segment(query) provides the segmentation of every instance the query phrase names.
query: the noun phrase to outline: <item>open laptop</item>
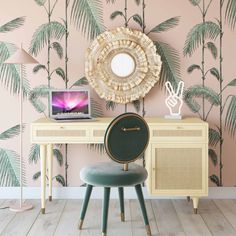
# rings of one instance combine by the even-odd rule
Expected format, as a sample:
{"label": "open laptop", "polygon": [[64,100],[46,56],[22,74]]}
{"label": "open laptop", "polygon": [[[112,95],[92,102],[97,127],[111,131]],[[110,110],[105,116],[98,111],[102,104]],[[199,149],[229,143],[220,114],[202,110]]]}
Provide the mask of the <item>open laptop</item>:
{"label": "open laptop", "polygon": [[90,120],[91,118],[91,112],[90,91],[87,89],[80,89],[78,90],[51,90],[50,93],[50,117],[56,120],[63,121]]}

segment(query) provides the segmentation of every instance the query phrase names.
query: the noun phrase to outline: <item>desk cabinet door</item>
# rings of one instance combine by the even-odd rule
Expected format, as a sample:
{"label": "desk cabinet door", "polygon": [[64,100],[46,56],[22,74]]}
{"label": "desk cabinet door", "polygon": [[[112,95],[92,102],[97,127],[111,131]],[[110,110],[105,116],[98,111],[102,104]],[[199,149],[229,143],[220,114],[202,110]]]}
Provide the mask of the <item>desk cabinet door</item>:
{"label": "desk cabinet door", "polygon": [[152,145],[152,155],[151,186],[153,194],[167,195],[176,195],[181,196],[190,195],[200,195],[202,196],[207,194],[208,184],[208,161],[207,148],[205,144],[185,144],[156,144]]}

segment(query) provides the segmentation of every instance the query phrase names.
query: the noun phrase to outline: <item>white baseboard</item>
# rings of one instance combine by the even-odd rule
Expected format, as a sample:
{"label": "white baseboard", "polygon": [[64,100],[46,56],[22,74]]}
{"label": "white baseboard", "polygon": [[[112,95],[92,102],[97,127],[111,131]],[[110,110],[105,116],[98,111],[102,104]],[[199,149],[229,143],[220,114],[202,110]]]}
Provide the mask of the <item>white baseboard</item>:
{"label": "white baseboard", "polygon": [[[65,187],[67,188],[59,187],[55,187],[53,190],[53,199],[84,199],[85,187]],[[206,198],[215,199],[236,199],[236,187],[209,187],[209,196]],[[17,199],[20,195],[20,187],[0,187],[0,199]],[[40,187],[23,187],[23,195],[24,199],[40,199]],[[147,191],[146,187],[144,187],[143,192],[145,199],[181,199],[184,197],[162,196],[150,196]],[[92,193],[91,198],[96,199],[103,199],[103,188],[99,187],[95,187]],[[135,191],[133,187],[126,187],[125,190],[125,199],[136,199],[136,195]],[[111,193],[111,198],[114,199],[118,198],[117,188],[112,188]]]}

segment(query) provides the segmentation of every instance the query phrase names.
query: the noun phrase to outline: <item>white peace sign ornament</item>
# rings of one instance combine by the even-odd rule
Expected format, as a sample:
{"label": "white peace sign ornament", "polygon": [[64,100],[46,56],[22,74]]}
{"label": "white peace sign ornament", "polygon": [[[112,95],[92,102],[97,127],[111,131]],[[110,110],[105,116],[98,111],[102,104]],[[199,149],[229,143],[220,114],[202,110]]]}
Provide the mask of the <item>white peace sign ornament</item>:
{"label": "white peace sign ornament", "polygon": [[181,113],[181,109],[183,105],[183,96],[184,82],[182,81],[179,82],[176,92],[174,91],[173,87],[169,81],[165,83],[165,86],[169,95],[166,99],[165,102],[165,103],[168,108],[170,112],[170,115],[166,115],[165,118],[170,119],[182,119]]}

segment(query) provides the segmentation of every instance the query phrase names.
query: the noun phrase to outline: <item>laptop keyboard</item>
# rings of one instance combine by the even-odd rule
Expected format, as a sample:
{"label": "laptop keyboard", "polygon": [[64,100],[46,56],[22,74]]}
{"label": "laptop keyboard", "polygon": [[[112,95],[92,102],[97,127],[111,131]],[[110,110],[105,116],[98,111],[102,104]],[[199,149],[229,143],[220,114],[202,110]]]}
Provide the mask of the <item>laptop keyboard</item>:
{"label": "laptop keyboard", "polygon": [[89,117],[83,117],[77,118],[79,117],[72,118],[74,117],[66,118],[57,118],[59,117],[55,118],[55,120],[88,120],[93,118]]}

